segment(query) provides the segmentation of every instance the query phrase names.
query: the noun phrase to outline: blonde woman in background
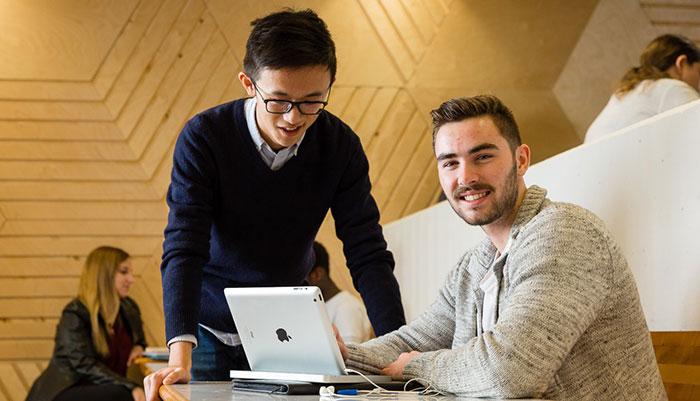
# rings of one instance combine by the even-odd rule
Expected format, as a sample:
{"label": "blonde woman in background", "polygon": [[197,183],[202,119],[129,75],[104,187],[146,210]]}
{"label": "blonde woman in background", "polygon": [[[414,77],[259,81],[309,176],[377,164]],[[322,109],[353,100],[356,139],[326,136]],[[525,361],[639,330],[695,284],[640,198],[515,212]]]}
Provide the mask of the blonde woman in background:
{"label": "blonde woman in background", "polygon": [[591,142],[623,128],[650,117],[700,98],[700,50],[692,41],[680,35],[667,34],[658,37],[651,42],[642,54],[640,59],[641,65],[630,69],[624,76],[605,107],[588,129],[584,142]]}
{"label": "blonde woman in background", "polygon": [[144,390],[138,383],[126,378],[126,370],[137,357],[141,356],[146,346],[139,309],[135,302],[127,296],[134,281],[130,256],[121,249],[103,246],[94,250],[88,255],[81,274],[77,298],[73,299],[64,309],[56,331],[55,346],[50,364],[35,382],[30,390],[27,401],[41,400],[46,401],[91,400],[110,401],[114,400],[137,401],[145,400]]}

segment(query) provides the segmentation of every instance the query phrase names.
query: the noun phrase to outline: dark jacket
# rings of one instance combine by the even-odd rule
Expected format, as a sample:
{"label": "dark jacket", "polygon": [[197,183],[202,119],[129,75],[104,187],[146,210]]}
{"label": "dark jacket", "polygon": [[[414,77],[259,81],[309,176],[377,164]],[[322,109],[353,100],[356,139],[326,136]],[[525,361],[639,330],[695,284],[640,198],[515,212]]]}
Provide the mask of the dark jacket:
{"label": "dark jacket", "polygon": [[[31,401],[37,400],[48,401],[52,400],[62,391],[84,380],[97,384],[114,384],[121,385],[131,390],[140,385],[116,373],[103,364],[93,345],[91,333],[91,324],[88,310],[76,297],[64,309],[56,331],[55,344],[52,358],[48,367],[37,379],[30,390],[26,400]],[[134,345],[146,346],[142,323],[138,306],[131,298],[126,297],[120,300],[120,313],[131,333]],[[100,319],[101,324],[104,331],[104,322]]]}

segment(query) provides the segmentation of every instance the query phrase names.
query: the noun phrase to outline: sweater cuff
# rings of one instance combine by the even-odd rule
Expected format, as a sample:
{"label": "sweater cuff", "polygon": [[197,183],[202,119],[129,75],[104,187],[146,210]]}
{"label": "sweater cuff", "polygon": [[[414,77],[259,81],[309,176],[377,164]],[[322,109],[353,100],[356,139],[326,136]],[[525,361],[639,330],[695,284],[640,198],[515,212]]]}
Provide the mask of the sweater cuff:
{"label": "sweater cuff", "polygon": [[346,367],[361,371],[366,374],[379,374],[379,373],[383,367],[379,367],[371,364],[369,361],[376,360],[366,348],[356,344],[347,344],[348,351],[349,355],[346,361]]}
{"label": "sweater cuff", "polygon": [[434,351],[428,352],[421,353],[412,358],[404,367],[402,371],[402,375],[404,379],[415,379],[425,385],[433,384],[433,364],[436,357],[442,351]]}

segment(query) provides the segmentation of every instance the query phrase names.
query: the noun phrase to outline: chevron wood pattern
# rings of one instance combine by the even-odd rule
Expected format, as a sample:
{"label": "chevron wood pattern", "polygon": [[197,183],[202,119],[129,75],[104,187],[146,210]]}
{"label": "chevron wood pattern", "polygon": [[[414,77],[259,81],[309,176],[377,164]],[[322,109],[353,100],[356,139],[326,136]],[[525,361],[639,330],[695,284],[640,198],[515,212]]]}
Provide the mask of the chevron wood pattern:
{"label": "chevron wood pattern", "polygon": [[[124,0],[117,5],[110,0],[53,2],[46,0],[34,8],[19,0],[6,0],[0,21],[4,37],[11,37],[13,42],[0,41],[0,53],[22,56],[0,64],[0,326],[0,399],[22,400],[34,379],[45,367],[52,351],[54,331],[63,306],[74,296],[83,260],[90,250],[105,243],[123,248],[132,254],[137,277],[132,293],[142,309],[149,344],[165,344],[159,266],[163,231],[168,211],[164,199],[169,181],[173,146],[183,124],[198,111],[245,95],[235,75],[240,69],[250,20],[291,4],[282,0],[259,2],[215,0]],[[482,78],[495,76],[490,70],[458,81],[435,82],[435,88],[422,86],[422,79],[434,68],[435,48],[446,53],[472,53],[445,31],[465,28],[459,21],[474,21],[464,3],[451,0],[300,0],[293,4],[298,8],[313,7],[328,23],[338,46],[339,71],[328,108],[356,130],[369,157],[373,193],[382,213],[382,223],[387,223],[432,205],[441,193],[434,167],[428,111],[448,96],[500,90],[478,84]],[[547,103],[532,103],[532,93],[546,93],[556,76],[518,79],[507,66],[509,81],[524,94],[512,97],[517,115],[519,107],[529,116],[521,127],[524,136],[543,143],[544,155],[554,154],[575,144],[569,123],[550,94]],[[536,58],[556,58],[561,66],[596,1],[588,0],[573,9],[571,30],[559,36],[568,38]],[[352,286],[330,215],[318,235],[330,250],[334,278],[344,289]],[[540,0],[534,5],[545,13],[548,7],[562,13],[555,0]],[[30,19],[42,27],[30,33],[15,22]],[[562,136],[538,138],[542,127],[562,130]],[[473,5],[481,14],[498,8],[477,0]],[[521,25],[516,34],[536,36],[542,32]],[[546,114],[551,126],[531,123]],[[517,14],[518,2],[503,6]],[[657,6],[645,4],[647,11]]]}
{"label": "chevron wood pattern", "polygon": [[659,34],[664,33],[675,33],[683,35],[694,41],[696,44],[700,44],[700,1],[694,0],[661,0],[657,1],[641,1],[640,3],[652,24],[657,30]]}

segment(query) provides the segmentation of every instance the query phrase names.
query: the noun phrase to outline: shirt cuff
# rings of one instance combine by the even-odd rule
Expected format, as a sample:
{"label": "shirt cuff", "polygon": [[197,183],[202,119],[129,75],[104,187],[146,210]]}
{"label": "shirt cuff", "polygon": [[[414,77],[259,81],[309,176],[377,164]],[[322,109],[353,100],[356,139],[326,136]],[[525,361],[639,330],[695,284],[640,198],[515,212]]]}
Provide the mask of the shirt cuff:
{"label": "shirt cuff", "polygon": [[172,343],[177,342],[188,342],[193,343],[193,349],[195,349],[196,348],[198,344],[197,339],[194,335],[188,334],[185,334],[174,337],[167,342],[167,346],[170,347]]}

